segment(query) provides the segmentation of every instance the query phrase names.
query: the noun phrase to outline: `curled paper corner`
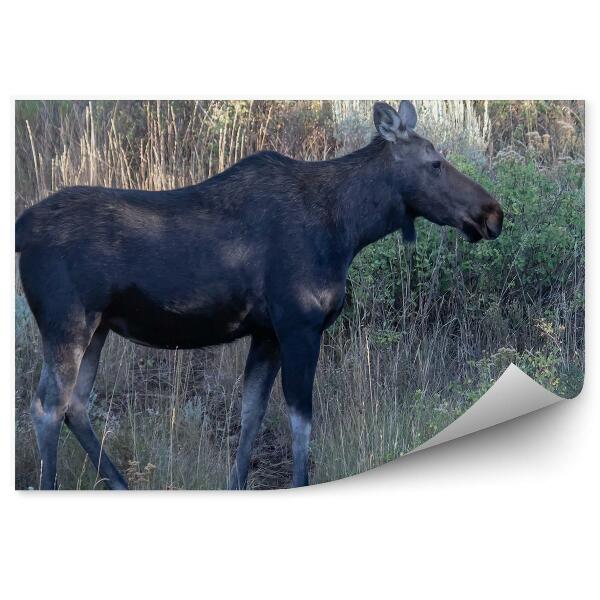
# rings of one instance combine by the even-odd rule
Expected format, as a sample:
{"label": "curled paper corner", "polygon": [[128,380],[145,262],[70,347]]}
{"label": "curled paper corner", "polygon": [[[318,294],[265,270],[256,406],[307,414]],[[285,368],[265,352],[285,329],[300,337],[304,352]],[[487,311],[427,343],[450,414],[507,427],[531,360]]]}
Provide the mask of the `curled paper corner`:
{"label": "curled paper corner", "polygon": [[407,454],[410,454],[465,436],[551,405],[563,399],[537,383],[512,362],[490,389],[461,416],[433,437]]}

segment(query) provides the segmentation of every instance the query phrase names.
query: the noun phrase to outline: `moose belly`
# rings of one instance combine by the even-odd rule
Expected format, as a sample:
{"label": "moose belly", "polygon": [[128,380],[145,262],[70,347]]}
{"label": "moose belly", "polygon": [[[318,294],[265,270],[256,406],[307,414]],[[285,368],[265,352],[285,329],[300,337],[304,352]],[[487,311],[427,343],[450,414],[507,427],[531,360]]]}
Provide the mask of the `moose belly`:
{"label": "moose belly", "polygon": [[134,299],[121,297],[115,300],[105,314],[105,322],[111,330],[132,341],[147,346],[170,349],[179,348],[195,348],[226,343],[250,334],[256,325],[256,321],[247,302],[235,302],[231,297],[227,303],[207,303],[182,307],[171,302],[159,303],[137,294]]}

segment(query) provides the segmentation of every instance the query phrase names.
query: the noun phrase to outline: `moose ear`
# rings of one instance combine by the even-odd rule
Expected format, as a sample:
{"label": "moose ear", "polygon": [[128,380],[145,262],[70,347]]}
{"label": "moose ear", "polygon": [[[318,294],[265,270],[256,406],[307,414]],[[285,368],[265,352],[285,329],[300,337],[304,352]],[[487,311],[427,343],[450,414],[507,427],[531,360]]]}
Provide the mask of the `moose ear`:
{"label": "moose ear", "polygon": [[376,102],[373,109],[373,117],[375,126],[380,135],[387,141],[394,143],[401,137],[406,136],[406,128],[402,126],[401,118],[394,108],[384,102]]}
{"label": "moose ear", "polygon": [[399,107],[399,116],[402,124],[404,128],[413,129],[416,127],[417,121],[417,115],[416,110],[414,106],[410,101],[406,100],[402,100]]}

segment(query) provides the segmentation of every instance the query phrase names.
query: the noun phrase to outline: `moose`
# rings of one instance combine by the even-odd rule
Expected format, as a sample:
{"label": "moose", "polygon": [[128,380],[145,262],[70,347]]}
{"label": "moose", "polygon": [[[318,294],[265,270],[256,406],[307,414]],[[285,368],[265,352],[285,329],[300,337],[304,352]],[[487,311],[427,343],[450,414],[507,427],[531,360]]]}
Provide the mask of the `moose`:
{"label": "moose", "polygon": [[292,487],[307,485],[312,415],[312,392],[322,333],[338,318],[345,300],[345,286],[349,265],[362,248],[399,229],[406,241],[415,242],[415,219],[422,217],[438,225],[455,227],[471,242],[494,239],[502,232],[503,208],[484,188],[454,168],[430,142],[415,131],[417,116],[413,103],[403,100],[397,110],[385,102],[376,102],[372,111],[376,134],[368,145],[343,157],[321,161],[299,161],[268,150],[247,157],[198,185],[164,191],[150,191],[85,187],[64,188],[23,212],[16,224],[16,242],[22,287],[41,334],[43,353],[41,377],[30,407],[41,460],[40,488],[55,489],[58,439],[64,421],[84,449],[109,489],[127,489],[127,483],[100,444],[88,415],[88,403],[104,342],[110,330],[139,344],[158,348],[189,349],[226,343],[248,336],[252,338],[245,368],[239,448],[229,478],[229,489],[246,488],[252,448],[263,419],[274,380],[280,369],[291,430],[293,466]]}

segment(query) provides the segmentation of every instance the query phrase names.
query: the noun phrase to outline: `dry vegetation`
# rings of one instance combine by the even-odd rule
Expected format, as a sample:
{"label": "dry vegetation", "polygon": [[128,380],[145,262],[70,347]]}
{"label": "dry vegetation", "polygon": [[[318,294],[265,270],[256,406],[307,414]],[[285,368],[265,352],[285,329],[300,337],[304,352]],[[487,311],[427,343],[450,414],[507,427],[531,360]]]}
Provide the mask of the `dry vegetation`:
{"label": "dry vegetation", "polygon": [[[315,421],[311,467],[312,482],[323,482],[372,468],[415,447],[461,414],[512,361],[554,391],[573,397],[583,382],[583,174],[583,105],[576,102],[505,102],[438,101],[418,103],[422,131],[443,146],[457,165],[491,189],[507,209],[506,229],[497,242],[469,247],[452,232],[421,223],[416,248],[405,247],[398,236],[392,235],[363,252],[351,268],[348,305],[339,321],[325,336],[315,388]],[[245,101],[159,102],[17,102],[16,113],[16,213],[60,187],[73,184],[160,189],[198,183],[256,150],[274,149],[299,159],[318,160],[345,153],[365,143],[372,133],[369,102],[249,102]],[[243,368],[248,341],[196,351],[161,352],[136,346],[110,334],[92,398],[92,417],[108,451],[136,489],[223,488],[237,443]],[[38,477],[37,451],[27,408],[41,368],[39,337],[17,282],[16,311],[16,487],[35,487]],[[286,487],[290,471],[289,434],[280,385],[277,381],[256,451],[249,482],[251,488]],[[74,438],[64,427],[60,443],[58,481],[62,489],[103,487]]]}

